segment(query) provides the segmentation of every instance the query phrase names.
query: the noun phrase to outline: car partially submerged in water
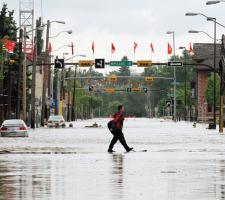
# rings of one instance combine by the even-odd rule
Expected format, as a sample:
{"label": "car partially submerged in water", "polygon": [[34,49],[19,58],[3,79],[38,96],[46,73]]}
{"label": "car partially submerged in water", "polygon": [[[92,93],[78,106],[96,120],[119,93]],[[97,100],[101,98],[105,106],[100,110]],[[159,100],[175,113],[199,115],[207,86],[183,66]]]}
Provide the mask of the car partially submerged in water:
{"label": "car partially submerged in water", "polygon": [[19,119],[11,119],[9,120],[5,120],[2,124],[0,128],[0,131],[1,137],[28,137],[28,128],[23,120]]}
{"label": "car partially submerged in water", "polygon": [[47,126],[50,128],[54,127],[56,128],[60,127],[65,128],[66,126],[66,124],[64,119],[62,115],[53,115],[51,116],[50,116],[47,122]]}

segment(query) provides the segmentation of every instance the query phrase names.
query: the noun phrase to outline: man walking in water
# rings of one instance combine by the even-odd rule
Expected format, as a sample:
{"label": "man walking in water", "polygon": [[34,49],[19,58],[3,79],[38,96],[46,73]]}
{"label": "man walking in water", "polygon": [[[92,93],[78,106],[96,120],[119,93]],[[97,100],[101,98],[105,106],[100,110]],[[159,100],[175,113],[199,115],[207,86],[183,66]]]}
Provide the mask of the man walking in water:
{"label": "man walking in water", "polygon": [[128,152],[134,149],[132,148],[130,148],[127,144],[124,136],[122,132],[123,124],[124,118],[125,120],[124,114],[124,110],[125,110],[123,105],[119,105],[118,108],[118,113],[115,114],[114,117],[115,128],[114,129],[112,132],[112,134],[115,136],[112,139],[108,149],[108,152],[111,153],[116,152],[112,150],[118,139],[123,146],[127,152]]}

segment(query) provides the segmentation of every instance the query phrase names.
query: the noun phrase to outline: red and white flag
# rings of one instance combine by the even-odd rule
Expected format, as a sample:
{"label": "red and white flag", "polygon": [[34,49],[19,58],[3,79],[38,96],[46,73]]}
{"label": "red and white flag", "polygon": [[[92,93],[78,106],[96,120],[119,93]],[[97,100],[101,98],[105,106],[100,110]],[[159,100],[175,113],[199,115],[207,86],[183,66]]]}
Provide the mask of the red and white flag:
{"label": "red and white flag", "polygon": [[154,49],[153,44],[152,42],[150,45],[151,52],[154,53]]}
{"label": "red and white flag", "polygon": [[192,45],[193,44],[189,43],[189,53],[192,53],[193,51]]}
{"label": "red and white flag", "polygon": [[134,43],[134,54],[136,51],[136,49],[138,45],[135,41]]}
{"label": "red and white flag", "polygon": [[95,45],[93,41],[92,43],[92,51],[94,55],[95,53]]}
{"label": "red and white flag", "polygon": [[168,54],[172,54],[172,48],[170,44],[168,42],[168,50],[167,48]]}
{"label": "red and white flag", "polygon": [[111,53],[114,54],[116,49],[115,48],[114,44],[112,42],[111,47]]}
{"label": "red and white flag", "polygon": [[14,49],[16,45],[16,43],[10,40],[7,40],[6,44],[5,42],[5,46],[6,50],[10,53],[13,53],[14,51]]}

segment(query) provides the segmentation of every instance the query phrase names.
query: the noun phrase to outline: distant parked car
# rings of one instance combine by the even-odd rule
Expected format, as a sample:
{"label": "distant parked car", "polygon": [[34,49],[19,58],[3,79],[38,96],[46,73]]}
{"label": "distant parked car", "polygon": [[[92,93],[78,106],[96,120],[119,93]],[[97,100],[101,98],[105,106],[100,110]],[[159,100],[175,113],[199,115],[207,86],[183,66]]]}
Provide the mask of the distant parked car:
{"label": "distant parked car", "polygon": [[20,119],[13,119],[9,120],[5,120],[0,128],[1,137],[28,137],[28,129],[24,121]]}
{"label": "distant parked car", "polygon": [[55,128],[60,127],[65,128],[66,126],[65,121],[62,115],[52,115],[54,116],[50,116],[47,122],[47,126],[50,127],[57,127]]}

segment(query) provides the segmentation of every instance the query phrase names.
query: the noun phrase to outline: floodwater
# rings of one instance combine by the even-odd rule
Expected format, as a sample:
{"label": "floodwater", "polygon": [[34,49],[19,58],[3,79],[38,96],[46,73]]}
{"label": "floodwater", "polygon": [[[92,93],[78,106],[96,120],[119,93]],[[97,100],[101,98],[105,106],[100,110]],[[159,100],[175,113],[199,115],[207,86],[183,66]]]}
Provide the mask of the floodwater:
{"label": "floodwater", "polygon": [[[58,129],[52,129],[42,128],[30,131],[30,138],[0,138],[0,183],[0,199],[7,200],[29,200],[33,199],[44,200],[129,200],[225,200],[225,137],[214,130],[207,130],[205,126],[198,124],[194,129],[191,123],[166,121],[153,119],[130,119],[126,121],[124,131],[128,144],[138,150],[148,149],[148,152],[141,152],[125,153],[119,142],[115,147],[116,153],[110,155],[106,151],[111,137],[106,128],[106,119],[96,119],[74,123],[74,128]],[[103,126],[102,128],[84,128],[85,125],[90,125],[95,121]]]}

